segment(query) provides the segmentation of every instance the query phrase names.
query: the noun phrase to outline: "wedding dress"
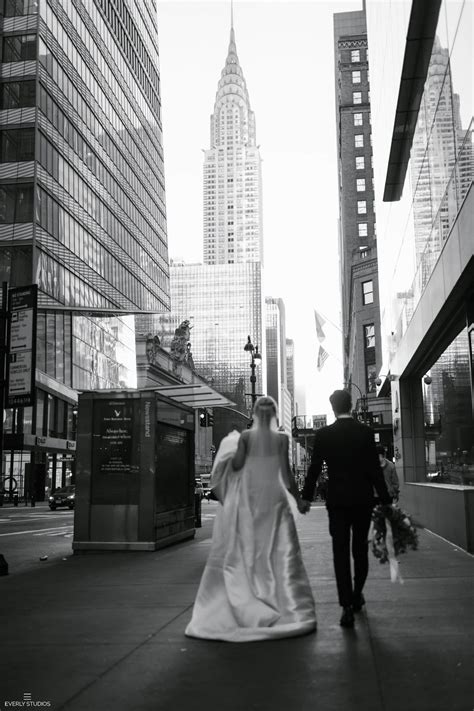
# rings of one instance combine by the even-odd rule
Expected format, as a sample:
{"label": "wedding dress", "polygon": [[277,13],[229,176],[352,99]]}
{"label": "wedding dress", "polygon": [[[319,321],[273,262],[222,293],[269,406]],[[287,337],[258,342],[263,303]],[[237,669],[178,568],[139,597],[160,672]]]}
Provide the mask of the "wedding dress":
{"label": "wedding dress", "polygon": [[214,466],[212,484],[216,485],[214,473],[218,471],[217,492],[223,503],[219,504],[214,526],[211,548],[198,591],[191,620],[184,633],[192,637],[239,642],[276,639],[309,633],[316,628],[314,601],[302,557],[289,495],[281,478],[278,448],[278,433],[271,433],[271,437],[260,437],[258,428],[249,434],[249,448],[243,468],[237,472],[233,470],[231,460],[237,448],[239,433],[233,432],[222,441]]}

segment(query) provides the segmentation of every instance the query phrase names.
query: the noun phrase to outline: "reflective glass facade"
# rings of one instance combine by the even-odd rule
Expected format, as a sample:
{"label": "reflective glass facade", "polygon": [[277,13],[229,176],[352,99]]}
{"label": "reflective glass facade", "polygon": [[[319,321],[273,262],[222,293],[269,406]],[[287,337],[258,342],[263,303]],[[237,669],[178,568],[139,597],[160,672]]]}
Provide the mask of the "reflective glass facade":
{"label": "reflective glass facade", "polygon": [[[410,160],[401,200],[395,204],[382,201],[387,169],[387,163],[392,135],[387,128],[393,125],[405,48],[405,41],[412,2],[407,0],[387,5],[368,0],[367,8],[371,63],[372,94],[376,99],[372,115],[377,216],[379,227],[379,252],[384,340],[384,358],[387,363],[402,339],[471,185],[474,176],[473,119],[474,64],[472,50],[473,42],[474,10],[473,3],[443,0],[416,126]],[[387,56],[391,57],[391,62],[383,61]]]}
{"label": "reflective glass facade", "polygon": [[224,394],[237,405],[241,411],[247,411],[250,405],[250,365],[250,356],[244,349],[248,334],[263,355],[262,364],[257,367],[256,391],[263,394],[262,383],[266,383],[265,344],[265,335],[262,330],[263,305],[262,288],[262,267],[257,263],[233,265],[187,265],[171,267],[171,290],[172,312],[161,316],[146,317],[150,322],[142,328],[160,336],[162,347],[169,348],[176,327],[187,318],[192,326],[190,337],[193,361],[197,372],[206,379],[216,389]]}
{"label": "reflective glass facade", "polygon": [[426,470],[426,480],[434,483],[449,484],[474,485],[474,423],[472,405],[468,332],[465,327],[428,371],[428,377],[422,381],[423,393]]}
{"label": "reflective glass facade", "polygon": [[134,317],[111,317],[71,316],[66,307],[113,309],[166,311],[169,307],[169,279],[161,123],[156,8],[155,0],[36,0],[1,0],[2,80],[0,87],[0,276],[14,287],[37,282],[39,290],[37,369],[69,389],[136,386]]}
{"label": "reflective glass facade", "polygon": [[[428,484],[443,484],[445,488],[462,493],[474,484],[473,393],[472,333],[473,325],[474,244],[473,229],[474,199],[473,102],[474,82],[474,8],[471,2],[446,0],[431,5],[402,0],[388,5],[367,0],[368,31],[371,60],[372,115],[376,201],[379,238],[379,263],[384,361],[383,373],[391,375],[396,445],[405,482],[424,484],[425,498],[419,499],[419,489],[407,487],[407,494],[422,507],[420,511],[446,538],[459,535],[439,514],[442,507],[434,497],[443,494],[430,494]],[[400,105],[402,71],[418,74],[408,61],[407,39],[412,9],[416,5],[418,21],[426,23],[415,36],[422,37],[430,15],[433,23],[432,46],[426,57],[426,74],[417,94],[421,103],[405,126],[409,157],[400,199],[382,199],[388,184],[388,165],[394,139],[403,140],[403,135],[392,136],[393,122]],[[469,519],[467,499],[462,499],[461,513],[452,515]],[[423,65],[419,54],[418,69]]]}

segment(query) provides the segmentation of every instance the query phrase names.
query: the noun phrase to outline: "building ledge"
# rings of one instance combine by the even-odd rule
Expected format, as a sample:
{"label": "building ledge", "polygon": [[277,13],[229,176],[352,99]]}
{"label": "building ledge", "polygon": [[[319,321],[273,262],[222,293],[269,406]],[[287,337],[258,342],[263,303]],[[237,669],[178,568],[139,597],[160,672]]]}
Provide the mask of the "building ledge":
{"label": "building ledge", "polygon": [[383,198],[385,202],[398,201],[402,194],[416,125],[436,32],[441,4],[441,0],[413,0],[407,35],[406,44],[399,91]]}

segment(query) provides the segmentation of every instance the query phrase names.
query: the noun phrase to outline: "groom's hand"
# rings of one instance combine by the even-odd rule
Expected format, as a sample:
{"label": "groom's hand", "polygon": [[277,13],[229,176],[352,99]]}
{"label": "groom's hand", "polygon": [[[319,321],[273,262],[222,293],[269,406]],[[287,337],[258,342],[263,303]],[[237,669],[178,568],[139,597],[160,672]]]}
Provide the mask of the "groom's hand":
{"label": "groom's hand", "polygon": [[305,514],[310,510],[311,506],[311,502],[304,499],[299,499],[298,502],[298,509],[300,513]]}

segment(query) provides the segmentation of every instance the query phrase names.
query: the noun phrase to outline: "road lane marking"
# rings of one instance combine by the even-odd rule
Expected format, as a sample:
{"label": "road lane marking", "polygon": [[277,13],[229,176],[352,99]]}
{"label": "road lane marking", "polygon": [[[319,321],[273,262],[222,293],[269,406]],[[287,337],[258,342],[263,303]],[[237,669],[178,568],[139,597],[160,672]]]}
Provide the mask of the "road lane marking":
{"label": "road lane marking", "polygon": [[52,536],[57,535],[61,535],[69,530],[72,527],[60,527],[62,528],[50,529],[39,533],[35,533],[32,535],[37,536],[43,536],[48,535]]}
{"label": "road lane marking", "polygon": [[7,536],[18,535],[22,535],[32,533],[32,534],[44,532],[49,531],[55,531],[59,529],[56,527],[49,527],[51,528],[20,531],[16,532],[0,533],[0,537]]}

